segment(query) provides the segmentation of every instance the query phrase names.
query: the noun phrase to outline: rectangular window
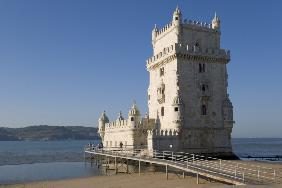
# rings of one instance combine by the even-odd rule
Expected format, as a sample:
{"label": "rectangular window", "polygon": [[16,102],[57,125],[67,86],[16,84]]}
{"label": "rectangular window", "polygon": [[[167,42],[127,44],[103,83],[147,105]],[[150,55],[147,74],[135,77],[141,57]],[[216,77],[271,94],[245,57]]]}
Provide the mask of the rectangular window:
{"label": "rectangular window", "polygon": [[205,64],[203,63],[199,63],[199,73],[201,73],[205,72]]}
{"label": "rectangular window", "polygon": [[206,105],[202,105],[201,110],[201,114],[203,115],[207,115],[207,109]]}
{"label": "rectangular window", "polygon": [[178,111],[178,107],[175,107],[174,110],[176,113]]}
{"label": "rectangular window", "polygon": [[161,107],[161,116],[164,116],[164,107]]}
{"label": "rectangular window", "polygon": [[164,67],[160,68],[160,76],[163,76],[164,74]]}

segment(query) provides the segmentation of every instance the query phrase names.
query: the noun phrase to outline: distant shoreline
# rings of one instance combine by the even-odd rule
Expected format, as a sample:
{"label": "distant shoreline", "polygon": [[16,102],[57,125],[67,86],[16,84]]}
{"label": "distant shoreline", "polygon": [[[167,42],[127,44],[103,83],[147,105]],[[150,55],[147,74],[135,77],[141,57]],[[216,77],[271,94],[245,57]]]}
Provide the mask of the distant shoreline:
{"label": "distant shoreline", "polygon": [[49,141],[72,140],[94,140],[99,139],[99,135],[97,133],[97,128],[95,127],[72,126],[53,126],[43,125],[39,125],[37,126],[32,126],[20,128],[14,128],[0,127],[0,141]]}

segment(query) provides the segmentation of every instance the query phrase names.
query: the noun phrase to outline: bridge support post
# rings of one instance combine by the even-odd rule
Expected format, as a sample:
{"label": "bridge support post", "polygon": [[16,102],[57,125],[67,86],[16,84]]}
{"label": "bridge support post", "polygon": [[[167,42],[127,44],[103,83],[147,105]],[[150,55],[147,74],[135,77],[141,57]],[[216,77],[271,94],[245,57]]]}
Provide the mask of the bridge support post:
{"label": "bridge support post", "polygon": [[128,167],[128,159],[126,159],[126,173],[128,173],[129,172]]}
{"label": "bridge support post", "polygon": [[197,184],[199,184],[199,173],[197,171]]}
{"label": "bridge support post", "polygon": [[182,175],[183,179],[185,179],[185,172],[184,170]]}
{"label": "bridge support post", "polygon": [[97,155],[98,170],[100,167],[100,155]]}
{"label": "bridge support post", "polygon": [[114,160],[115,158],[115,165],[114,166],[115,170],[115,174],[117,174],[117,158],[115,156]]}
{"label": "bridge support post", "polygon": [[168,181],[168,165],[166,165],[166,178]]}
{"label": "bridge support post", "polygon": [[141,173],[141,163],[140,165],[141,161],[139,159],[139,176]]}

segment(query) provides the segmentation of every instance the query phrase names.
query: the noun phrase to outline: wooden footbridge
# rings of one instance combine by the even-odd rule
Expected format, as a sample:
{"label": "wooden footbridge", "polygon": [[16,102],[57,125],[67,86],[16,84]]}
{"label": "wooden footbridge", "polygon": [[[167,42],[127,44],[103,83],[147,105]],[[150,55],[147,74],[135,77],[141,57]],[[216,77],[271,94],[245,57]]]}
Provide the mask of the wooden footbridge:
{"label": "wooden footbridge", "polygon": [[148,163],[165,167],[166,171],[166,177],[168,180],[168,168],[176,169],[183,172],[183,178],[186,172],[194,174],[197,178],[197,183],[199,183],[199,176],[211,179],[229,184],[239,185],[254,184],[277,184],[281,183],[282,177],[282,173],[278,171],[271,168],[232,161],[218,159],[216,158],[181,152],[161,151],[154,150],[153,152],[148,153],[148,151],[139,149],[140,150],[131,150],[119,149],[109,150],[101,149],[90,147],[85,147],[85,155],[90,155],[91,159],[94,158],[106,158],[108,162],[110,158],[114,161],[115,170],[117,173],[117,159],[120,159],[128,161],[134,161],[138,163],[139,175],[140,173],[141,165]]}

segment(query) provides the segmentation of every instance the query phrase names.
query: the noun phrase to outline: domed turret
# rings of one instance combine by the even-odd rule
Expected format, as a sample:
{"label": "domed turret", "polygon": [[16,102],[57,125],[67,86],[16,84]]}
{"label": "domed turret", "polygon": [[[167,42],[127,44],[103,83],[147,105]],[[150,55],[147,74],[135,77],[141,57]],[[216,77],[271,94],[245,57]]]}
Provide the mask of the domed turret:
{"label": "domed turret", "polygon": [[120,121],[124,120],[123,115],[122,117],[122,112],[120,110],[118,117],[119,122]]}
{"label": "domed turret", "polygon": [[152,31],[152,45],[154,46],[157,35],[158,29],[156,25],[156,23]]}
{"label": "domed turret", "polygon": [[212,28],[216,30],[220,30],[220,20],[218,16],[217,16],[215,12],[215,15],[212,21]]}
{"label": "domed turret", "polygon": [[224,122],[227,123],[229,122],[233,124],[234,123],[233,120],[233,106],[229,98],[229,96],[228,94],[226,98],[223,102],[223,114]]}
{"label": "domed turret", "polygon": [[106,115],[105,110],[101,115],[98,121],[98,133],[99,133],[102,140],[103,142],[104,138],[105,124],[110,122],[109,121],[109,120],[107,116]]}
{"label": "domed turret", "polygon": [[128,118],[130,122],[132,127],[133,127],[137,124],[136,123],[140,121],[140,116],[141,116],[135,101],[134,101],[133,105],[129,111],[128,116]]}
{"label": "domed turret", "polygon": [[173,122],[175,125],[175,129],[178,130],[180,129],[183,122],[183,118],[184,104],[180,96],[179,91],[180,90],[177,90],[176,95],[173,100],[173,105],[172,103],[173,111]]}
{"label": "domed turret", "polygon": [[182,14],[179,8],[178,7],[177,5],[176,9],[173,14],[173,23],[176,25],[180,25],[182,22]]}

